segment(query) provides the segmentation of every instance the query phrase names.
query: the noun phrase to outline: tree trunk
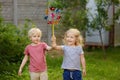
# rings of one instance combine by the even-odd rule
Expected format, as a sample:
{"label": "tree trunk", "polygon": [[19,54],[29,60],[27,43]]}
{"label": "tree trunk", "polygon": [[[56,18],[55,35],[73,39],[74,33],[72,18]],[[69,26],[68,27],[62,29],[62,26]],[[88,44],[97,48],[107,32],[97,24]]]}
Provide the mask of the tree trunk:
{"label": "tree trunk", "polygon": [[104,59],[106,59],[106,55],[105,48],[103,41],[102,34],[102,29],[99,29],[99,33],[100,37],[101,45],[104,55]]}

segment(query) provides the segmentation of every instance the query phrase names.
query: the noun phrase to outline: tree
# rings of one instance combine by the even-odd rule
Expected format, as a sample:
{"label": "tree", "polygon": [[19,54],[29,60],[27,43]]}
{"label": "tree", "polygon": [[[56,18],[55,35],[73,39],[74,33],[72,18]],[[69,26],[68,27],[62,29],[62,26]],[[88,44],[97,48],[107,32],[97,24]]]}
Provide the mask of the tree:
{"label": "tree", "polygon": [[118,6],[119,2],[119,0],[94,0],[96,1],[96,6],[97,8],[96,9],[97,13],[96,13],[94,18],[93,15],[91,15],[93,19],[88,25],[88,28],[95,30],[98,30],[99,31],[100,39],[102,47],[104,53],[104,57],[106,57],[105,49],[104,46],[102,36],[102,30],[104,29],[105,30],[109,30],[107,31],[113,30],[114,26],[115,23],[114,23],[116,19],[117,19],[119,15],[118,16],[119,10],[118,10],[115,14],[113,9],[113,19],[112,21],[114,22],[112,24],[108,24],[109,17],[108,16],[108,11],[111,5],[114,6]]}

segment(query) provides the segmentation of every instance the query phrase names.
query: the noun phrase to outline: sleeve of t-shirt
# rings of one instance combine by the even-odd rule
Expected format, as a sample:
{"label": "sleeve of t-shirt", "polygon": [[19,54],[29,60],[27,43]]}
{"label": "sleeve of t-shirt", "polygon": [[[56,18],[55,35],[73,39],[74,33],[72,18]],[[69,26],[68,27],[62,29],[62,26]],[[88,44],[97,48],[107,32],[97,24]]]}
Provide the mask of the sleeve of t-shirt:
{"label": "sleeve of t-shirt", "polygon": [[44,41],[43,44],[43,48],[46,49],[47,49],[47,45],[48,46]]}
{"label": "sleeve of t-shirt", "polygon": [[61,45],[62,49],[63,51],[65,46],[65,45]]}
{"label": "sleeve of t-shirt", "polygon": [[84,54],[83,48],[81,46],[80,49],[80,54]]}
{"label": "sleeve of t-shirt", "polygon": [[25,55],[29,55],[28,47],[29,46],[25,47],[24,53]]}

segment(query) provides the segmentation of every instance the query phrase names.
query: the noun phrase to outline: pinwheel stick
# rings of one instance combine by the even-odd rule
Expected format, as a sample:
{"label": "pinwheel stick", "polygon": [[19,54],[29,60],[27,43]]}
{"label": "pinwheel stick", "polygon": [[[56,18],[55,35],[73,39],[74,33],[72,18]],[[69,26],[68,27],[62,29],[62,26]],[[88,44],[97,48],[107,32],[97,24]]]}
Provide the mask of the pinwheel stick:
{"label": "pinwheel stick", "polygon": [[54,36],[54,22],[52,25],[52,36]]}

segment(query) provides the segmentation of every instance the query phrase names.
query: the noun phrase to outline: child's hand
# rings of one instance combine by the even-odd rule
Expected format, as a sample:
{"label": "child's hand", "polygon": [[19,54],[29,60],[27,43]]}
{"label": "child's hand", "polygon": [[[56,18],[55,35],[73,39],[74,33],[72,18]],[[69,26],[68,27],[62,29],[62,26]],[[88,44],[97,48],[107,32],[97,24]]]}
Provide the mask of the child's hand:
{"label": "child's hand", "polygon": [[54,49],[56,46],[56,37],[53,35],[51,39],[52,43],[53,44],[51,44]]}
{"label": "child's hand", "polygon": [[22,74],[22,69],[19,69],[18,74],[20,77]]}
{"label": "child's hand", "polygon": [[56,38],[54,34],[51,39],[52,42],[56,42]]}
{"label": "child's hand", "polygon": [[83,76],[86,76],[86,70],[84,68],[82,71]]}

